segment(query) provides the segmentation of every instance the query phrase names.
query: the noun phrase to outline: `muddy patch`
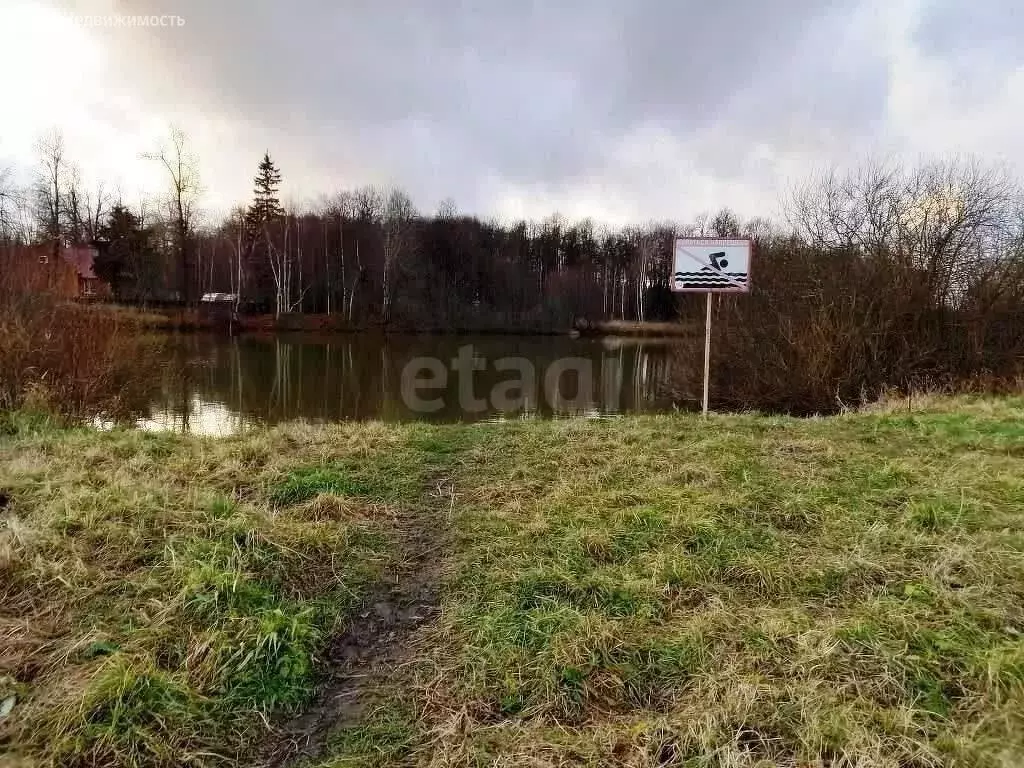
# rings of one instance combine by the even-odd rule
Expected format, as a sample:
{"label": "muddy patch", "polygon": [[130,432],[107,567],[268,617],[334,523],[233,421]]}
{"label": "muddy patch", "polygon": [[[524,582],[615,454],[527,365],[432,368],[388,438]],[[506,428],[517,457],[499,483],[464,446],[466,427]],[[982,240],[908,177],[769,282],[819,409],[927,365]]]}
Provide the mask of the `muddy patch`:
{"label": "muddy patch", "polygon": [[[267,768],[281,768],[321,757],[331,734],[339,729],[358,724],[362,715],[378,701],[380,688],[411,656],[410,641],[419,628],[433,620],[439,611],[439,588],[443,556],[447,539],[443,514],[425,510],[400,515],[396,535],[399,556],[380,582],[369,591],[360,609],[342,633],[333,640],[326,654],[327,677],[314,704],[302,714],[276,726],[257,765]],[[454,497],[450,486],[438,483],[435,504]]]}

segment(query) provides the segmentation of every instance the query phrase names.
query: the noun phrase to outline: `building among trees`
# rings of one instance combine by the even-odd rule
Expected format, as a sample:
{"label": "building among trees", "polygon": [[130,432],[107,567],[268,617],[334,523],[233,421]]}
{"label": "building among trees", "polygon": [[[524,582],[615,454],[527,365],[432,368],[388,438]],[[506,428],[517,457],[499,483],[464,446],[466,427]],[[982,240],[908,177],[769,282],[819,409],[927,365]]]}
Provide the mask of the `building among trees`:
{"label": "building among trees", "polygon": [[90,300],[111,297],[110,285],[96,274],[95,267],[98,251],[91,246],[46,242],[33,245],[0,246],[0,270],[6,279],[15,283],[34,293],[45,293],[68,299]]}

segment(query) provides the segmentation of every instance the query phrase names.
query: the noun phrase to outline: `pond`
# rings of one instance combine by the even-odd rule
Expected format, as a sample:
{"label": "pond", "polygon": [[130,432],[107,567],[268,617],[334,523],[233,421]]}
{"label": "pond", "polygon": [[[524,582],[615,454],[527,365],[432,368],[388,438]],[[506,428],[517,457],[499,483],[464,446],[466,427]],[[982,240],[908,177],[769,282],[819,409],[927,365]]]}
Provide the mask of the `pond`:
{"label": "pond", "polygon": [[532,418],[593,417],[672,410],[674,405],[665,388],[673,368],[670,340],[570,338],[566,336],[468,336],[351,334],[326,336],[290,332],[269,337],[189,335],[168,338],[168,372],[140,427],[217,435],[232,434],[253,426],[298,419],[320,422],[348,420],[428,421],[469,421]]}

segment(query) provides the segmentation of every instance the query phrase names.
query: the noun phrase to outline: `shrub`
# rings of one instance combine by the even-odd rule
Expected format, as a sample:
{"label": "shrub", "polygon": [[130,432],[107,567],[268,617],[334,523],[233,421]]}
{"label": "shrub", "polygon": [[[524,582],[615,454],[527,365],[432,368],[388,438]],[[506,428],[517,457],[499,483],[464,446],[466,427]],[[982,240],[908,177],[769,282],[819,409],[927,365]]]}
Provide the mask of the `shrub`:
{"label": "shrub", "polygon": [[0,410],[27,409],[54,412],[74,419],[100,415],[117,418],[132,415],[146,408],[152,388],[158,383],[161,372],[159,345],[154,337],[145,335],[139,322],[132,314],[101,306],[91,306],[64,299],[54,292],[32,290],[33,286],[16,282],[16,275],[0,276]]}
{"label": "shrub", "polygon": [[[968,164],[926,166],[912,172],[888,168],[871,168],[846,177],[829,176],[798,194],[789,209],[797,231],[788,236],[770,235],[756,239],[753,287],[749,295],[714,298],[712,390],[716,406],[797,412],[832,411],[879,397],[885,390],[1014,388],[1024,368],[1024,238],[1019,191],[1003,178]],[[671,389],[677,397],[695,400],[701,395],[700,337],[679,348]],[[685,307],[697,315],[698,301]]]}

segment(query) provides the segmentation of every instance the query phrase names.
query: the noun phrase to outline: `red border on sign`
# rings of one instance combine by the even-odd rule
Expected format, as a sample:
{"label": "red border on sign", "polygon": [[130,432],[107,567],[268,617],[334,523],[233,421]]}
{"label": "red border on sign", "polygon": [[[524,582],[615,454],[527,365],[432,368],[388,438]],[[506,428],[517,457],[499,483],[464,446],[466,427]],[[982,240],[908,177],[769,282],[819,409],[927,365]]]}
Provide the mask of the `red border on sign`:
{"label": "red border on sign", "polygon": [[[754,255],[753,238],[745,237],[719,238],[711,237],[690,237],[676,236],[672,242],[672,255],[671,262],[672,266],[669,277],[670,283],[670,290],[675,293],[707,293],[738,294],[749,293],[752,282]],[[708,289],[696,288],[686,288],[678,289],[674,287],[675,259],[675,252],[676,244],[681,241],[691,245],[731,245],[746,244],[749,252],[747,277],[746,287],[740,288],[712,288]]]}

